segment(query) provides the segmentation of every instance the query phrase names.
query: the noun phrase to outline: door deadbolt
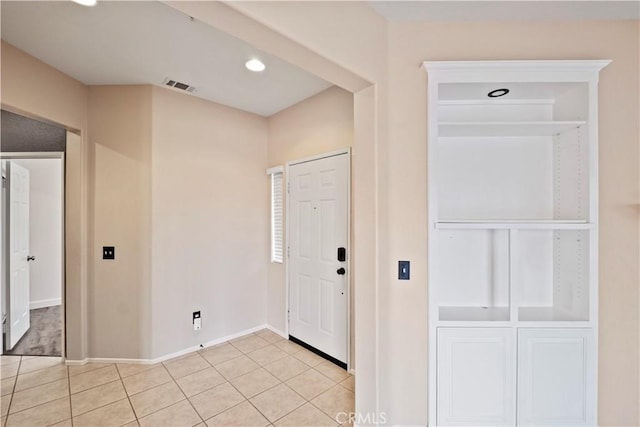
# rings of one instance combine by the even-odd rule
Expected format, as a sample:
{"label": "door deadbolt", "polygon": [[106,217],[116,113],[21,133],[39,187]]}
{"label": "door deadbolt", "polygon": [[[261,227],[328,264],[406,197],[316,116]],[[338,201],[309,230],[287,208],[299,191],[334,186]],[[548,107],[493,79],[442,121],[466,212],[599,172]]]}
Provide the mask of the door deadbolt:
{"label": "door deadbolt", "polygon": [[338,275],[343,275],[347,272],[346,271],[345,269],[341,267],[341,268],[338,269],[337,272]]}

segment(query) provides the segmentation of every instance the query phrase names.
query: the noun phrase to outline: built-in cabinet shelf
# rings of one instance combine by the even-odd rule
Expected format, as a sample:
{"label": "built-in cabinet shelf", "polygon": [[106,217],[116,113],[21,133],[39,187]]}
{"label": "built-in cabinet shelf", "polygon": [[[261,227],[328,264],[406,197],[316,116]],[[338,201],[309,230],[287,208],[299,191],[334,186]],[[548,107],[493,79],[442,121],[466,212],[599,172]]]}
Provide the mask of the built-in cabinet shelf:
{"label": "built-in cabinet shelf", "polygon": [[428,77],[428,125],[429,323],[430,339],[429,374],[429,424],[433,426],[596,425],[596,393],[597,259],[598,190],[597,185],[597,74],[610,61],[473,61],[469,62],[424,62]]}
{"label": "built-in cabinet shelf", "polygon": [[550,229],[554,230],[585,229],[590,229],[594,224],[579,220],[497,220],[493,221],[481,220],[440,220],[434,224],[436,229]]}
{"label": "built-in cabinet shelf", "polygon": [[458,322],[462,321],[479,322],[509,321],[509,307],[439,307],[439,319],[442,321],[454,321]]}
{"label": "built-in cabinet shelf", "polygon": [[518,310],[518,321],[529,322],[565,322],[586,321],[589,319],[582,318],[578,315],[570,311],[555,307],[520,307]]}
{"label": "built-in cabinet shelf", "polygon": [[503,122],[439,122],[438,127],[438,133],[440,138],[454,137],[509,137],[532,136],[553,136],[561,134],[572,129],[575,129],[586,124],[584,121],[528,121],[510,122],[507,121]]}

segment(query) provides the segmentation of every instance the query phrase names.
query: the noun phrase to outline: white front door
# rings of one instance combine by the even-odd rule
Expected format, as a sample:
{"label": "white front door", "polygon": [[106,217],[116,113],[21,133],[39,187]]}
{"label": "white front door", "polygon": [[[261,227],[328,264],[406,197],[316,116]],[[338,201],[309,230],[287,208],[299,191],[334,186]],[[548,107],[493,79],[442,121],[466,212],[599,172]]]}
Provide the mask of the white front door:
{"label": "white front door", "polygon": [[9,214],[8,219],[9,247],[9,271],[8,302],[9,300],[7,338],[8,350],[13,348],[30,327],[30,279],[28,262],[31,260],[29,252],[29,187],[30,183],[28,170],[10,161],[7,164]]}
{"label": "white front door", "polygon": [[288,194],[289,200],[287,217],[289,225],[289,335],[346,364],[347,360],[348,320],[348,297],[349,283],[348,260],[350,255],[348,245],[349,197],[349,179],[350,163],[349,153],[288,165]]}

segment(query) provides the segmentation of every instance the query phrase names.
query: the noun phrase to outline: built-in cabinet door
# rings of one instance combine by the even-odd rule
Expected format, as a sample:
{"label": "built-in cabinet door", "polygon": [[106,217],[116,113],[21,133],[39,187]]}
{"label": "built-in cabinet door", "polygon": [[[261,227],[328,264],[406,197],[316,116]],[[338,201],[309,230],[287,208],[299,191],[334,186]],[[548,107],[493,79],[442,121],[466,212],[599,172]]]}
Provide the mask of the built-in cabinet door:
{"label": "built-in cabinet door", "polygon": [[587,426],[596,424],[595,413],[596,385],[593,329],[550,329],[540,328],[530,329],[520,328],[518,334],[518,425],[527,426]]}
{"label": "built-in cabinet door", "polygon": [[513,426],[515,422],[515,330],[510,328],[438,328],[437,337],[437,421],[439,426]]}

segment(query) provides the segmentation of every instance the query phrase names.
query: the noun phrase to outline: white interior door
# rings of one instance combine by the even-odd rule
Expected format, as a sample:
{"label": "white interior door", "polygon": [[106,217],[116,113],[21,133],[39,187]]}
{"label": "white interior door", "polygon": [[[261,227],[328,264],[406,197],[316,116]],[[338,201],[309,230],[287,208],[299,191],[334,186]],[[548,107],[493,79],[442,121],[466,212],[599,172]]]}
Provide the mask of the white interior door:
{"label": "white interior door", "polygon": [[8,194],[9,213],[8,218],[9,250],[9,273],[8,300],[9,304],[8,311],[8,321],[7,336],[8,350],[13,348],[30,327],[30,287],[29,262],[32,258],[29,253],[29,187],[30,183],[28,170],[12,162],[7,162]]}
{"label": "white interior door", "polygon": [[[350,254],[348,246],[349,196],[349,154],[346,153],[290,165],[288,171],[288,184],[289,210],[287,214],[289,225],[289,335],[309,345],[346,364],[347,360],[348,322],[348,293],[349,285],[348,258]],[[340,262],[338,255],[339,248],[345,248],[345,260]]]}

